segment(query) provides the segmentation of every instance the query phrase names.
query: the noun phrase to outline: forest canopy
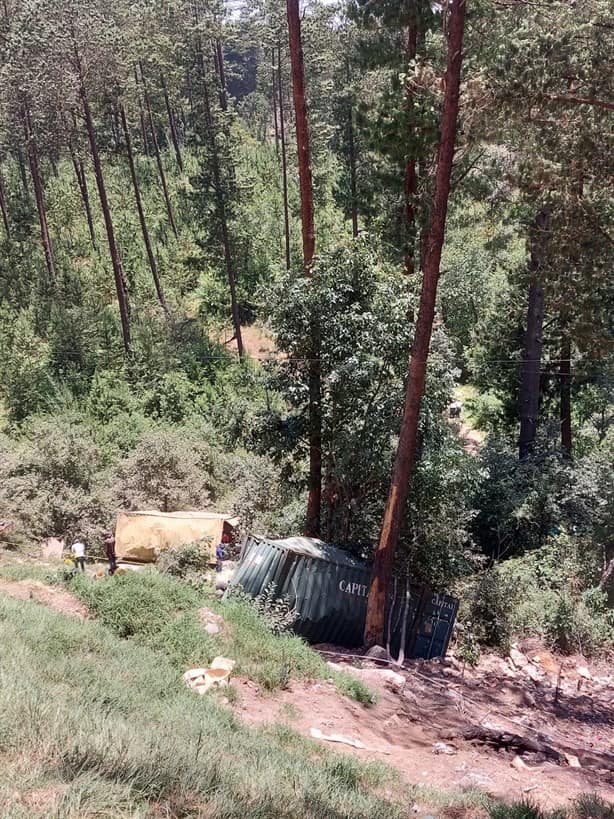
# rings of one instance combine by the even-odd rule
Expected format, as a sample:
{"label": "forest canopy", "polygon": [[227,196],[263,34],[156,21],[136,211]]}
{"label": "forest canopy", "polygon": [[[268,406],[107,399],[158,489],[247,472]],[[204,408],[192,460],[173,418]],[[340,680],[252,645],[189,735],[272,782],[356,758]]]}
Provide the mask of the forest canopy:
{"label": "forest canopy", "polygon": [[[518,633],[538,633],[566,650],[600,651],[613,643],[614,587],[613,111],[611,3],[459,0],[441,4],[412,0],[287,1],[120,0],[2,0],[0,18],[0,518],[11,523],[1,536],[9,547],[80,533],[95,547],[119,508],[215,508],[238,515],[243,529],[279,537],[305,532],[372,559],[384,582],[392,570],[462,594],[465,642],[505,643]],[[463,403],[460,420],[449,417],[454,400]]]}

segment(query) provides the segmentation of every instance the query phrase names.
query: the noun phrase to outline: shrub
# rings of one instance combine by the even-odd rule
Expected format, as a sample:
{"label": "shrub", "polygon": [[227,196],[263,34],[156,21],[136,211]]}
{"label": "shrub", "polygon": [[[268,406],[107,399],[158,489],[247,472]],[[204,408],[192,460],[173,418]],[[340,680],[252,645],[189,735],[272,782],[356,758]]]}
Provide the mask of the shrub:
{"label": "shrub", "polygon": [[475,427],[486,432],[494,433],[502,427],[505,421],[504,410],[501,400],[492,393],[486,392],[469,397],[465,403],[464,407],[472,422]]}
{"label": "shrub", "polygon": [[286,601],[276,595],[276,584],[272,581],[260,594],[253,596],[247,595],[241,587],[230,587],[228,598],[242,603],[255,611],[262,622],[273,634],[277,635],[291,631],[297,617],[296,610],[290,608]]}
{"label": "shrub", "polygon": [[180,579],[197,589],[202,587],[207,581],[207,571],[210,567],[212,558],[210,548],[211,538],[205,538],[200,541],[162,551],[157,560],[157,568],[161,572]]}
{"label": "shrub", "polygon": [[92,417],[101,424],[107,424],[119,415],[130,415],[138,409],[138,403],[131,391],[127,381],[121,374],[114,371],[102,370],[96,372],[92,380],[87,402],[87,408]]}
{"label": "shrub", "polygon": [[37,539],[52,536],[72,536],[78,532],[89,542],[95,540],[108,523],[110,511],[101,489],[102,473],[105,465],[104,458],[90,430],[79,415],[70,415],[52,418],[45,416],[33,419],[26,427],[22,438],[15,443],[6,438],[0,446],[0,515],[18,521],[20,530],[28,537]]}
{"label": "shrub", "polygon": [[179,583],[167,579],[155,572],[140,571],[127,573],[94,581],[77,573],[69,587],[87,604],[89,608],[100,620],[120,637],[138,636],[155,639],[160,632],[176,614],[196,607],[198,599],[190,588]]}
{"label": "shrub", "polygon": [[16,312],[3,305],[0,311],[0,348],[2,352],[0,359],[0,395],[12,421],[21,422],[29,415],[35,412],[44,411],[53,392],[54,387],[50,375],[50,356],[49,345],[35,332],[35,312],[33,308]]}
{"label": "shrub", "polygon": [[516,589],[505,581],[499,570],[495,568],[482,573],[460,587],[461,609],[459,616],[461,631],[459,643],[466,655],[466,662],[476,661],[475,655],[479,650],[479,644],[508,650],[513,633],[512,623],[510,618],[511,612],[516,604]]}
{"label": "shrub", "polygon": [[544,639],[559,651],[568,652],[577,651],[589,655],[607,651],[614,645],[614,612],[607,604],[607,595],[593,585],[599,573],[594,550],[585,539],[562,533],[550,538],[544,547],[520,558],[504,562],[497,570],[505,589],[515,589],[514,605],[510,608],[510,628],[514,635],[534,634]]}
{"label": "shrub", "polygon": [[167,512],[185,509],[201,509],[209,507],[213,455],[208,446],[193,433],[179,429],[156,428],[145,433],[132,453],[122,460],[116,470],[112,493],[120,508],[135,509],[152,508]]}
{"label": "shrub", "polygon": [[180,371],[163,374],[150,392],[146,400],[146,411],[152,416],[174,424],[182,423],[194,410],[195,389],[185,373]]}

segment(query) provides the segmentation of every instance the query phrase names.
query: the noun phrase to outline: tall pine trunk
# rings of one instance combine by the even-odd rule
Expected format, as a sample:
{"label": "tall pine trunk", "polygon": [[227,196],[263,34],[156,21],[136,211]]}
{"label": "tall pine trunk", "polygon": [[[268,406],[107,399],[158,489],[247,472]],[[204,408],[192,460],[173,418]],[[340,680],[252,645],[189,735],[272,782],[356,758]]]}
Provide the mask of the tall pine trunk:
{"label": "tall pine trunk", "polygon": [[70,137],[68,138],[68,145],[74,171],[84,207],[91,243],[94,250],[97,251],[97,245],[88,187],[87,180],[83,163],[80,157],[78,156]]}
{"label": "tall pine trunk", "polygon": [[2,172],[0,167],[0,208],[7,240],[11,240],[11,232],[5,188]]}
{"label": "tall pine trunk", "polygon": [[569,336],[565,333],[562,338],[560,357],[560,415],[561,437],[561,448],[563,452],[567,457],[571,457],[572,453],[571,397],[571,344]]}
{"label": "tall pine trunk", "polygon": [[138,69],[135,63],[133,68],[138,102],[142,144],[143,148],[143,152],[146,156],[150,156],[149,143],[147,135],[146,119],[142,103],[142,99],[140,91],[141,82],[140,81]]}
{"label": "tall pine trunk", "polygon": [[303,54],[299,10],[299,0],[286,0],[288,23],[296,130],[300,191],[304,265],[305,274],[309,276],[311,272],[311,266],[315,249],[314,208],[309,129],[307,111]]}
{"label": "tall pine trunk", "polygon": [[224,57],[222,44],[220,39],[217,37],[215,44],[215,61],[220,89],[219,94],[220,107],[223,112],[227,111],[228,106],[227,89]]}
{"label": "tall pine trunk", "polygon": [[546,211],[542,209],[537,213],[531,233],[530,244],[530,260],[529,264],[530,280],[528,295],[527,322],[523,353],[523,360],[521,372],[519,402],[520,425],[519,446],[519,456],[521,460],[526,459],[533,451],[537,430],[540,394],[540,376],[543,340],[544,298],[543,270],[545,263],[545,252],[544,245],[549,222],[549,217]]}
{"label": "tall pine trunk", "polygon": [[423,270],[423,278],[418,317],[409,366],[403,415],[389,493],[383,519],[381,534],[376,552],[368,601],[364,640],[366,645],[383,644],[384,636],[386,602],[391,578],[394,559],[416,456],[418,429],[421,402],[424,393],[426,372],[434,316],[442,250],[444,239],[459,107],[462,53],[466,0],[451,3],[448,30],[448,56],[442,117],[441,122],[434,196],[430,218],[428,238]]}
{"label": "tall pine trunk", "polygon": [[[404,202],[406,237],[405,268],[406,273],[410,275],[415,272],[414,261],[415,250],[417,197],[417,169],[415,156],[411,156],[406,160],[404,186]],[[410,64],[416,58],[418,29],[416,22],[412,22],[408,28],[407,51],[408,69]],[[414,96],[413,84],[408,75],[405,92],[408,117],[412,116]]]}
{"label": "tall pine trunk", "polygon": [[163,91],[171,136],[172,141],[177,161],[178,167],[182,173],[184,170],[183,160],[181,152],[179,136],[175,117],[171,106],[166,82],[162,71],[160,74],[161,84]]}
{"label": "tall pine trunk", "polygon": [[20,177],[24,194],[26,201],[28,201],[30,197],[30,191],[27,178],[26,167],[24,159],[23,153],[19,145],[16,149],[16,154],[18,165]]}
{"label": "tall pine trunk", "polygon": [[174,234],[178,238],[178,231],[175,220],[167,183],[166,175],[162,160],[154,122],[150,98],[147,86],[142,63],[140,63],[140,71],[147,114],[147,118],[155,156],[160,178],[163,195],[170,224]]}
{"label": "tall pine trunk", "polygon": [[272,69],[271,73],[272,83],[273,122],[274,126],[275,146],[277,159],[279,160],[279,152],[280,142],[278,118],[277,91],[276,69],[275,62],[275,46],[272,49]]}
{"label": "tall pine trunk", "polygon": [[231,309],[233,325],[239,358],[244,357],[244,351],[236,287],[236,282],[231,245],[228,227],[228,220],[225,196],[221,174],[221,169],[214,124],[205,76],[203,75],[203,99],[205,111],[205,119],[210,148],[217,213],[221,236],[228,282],[231,298]]}
{"label": "tall pine trunk", "polygon": [[286,143],[285,114],[283,95],[283,85],[281,63],[281,47],[278,45],[278,69],[277,73],[278,91],[279,117],[279,124],[281,155],[282,183],[283,210],[284,216],[284,230],[285,252],[286,270],[290,270],[291,264],[290,229],[288,194],[287,148]]}
{"label": "tall pine trunk", "polygon": [[119,116],[118,111],[116,106],[114,105],[112,109],[111,116],[111,127],[116,151],[119,152],[121,145],[121,138],[119,120]]}
{"label": "tall pine trunk", "polygon": [[[315,245],[314,212],[310,146],[305,86],[305,80],[299,8],[299,0],[286,0],[292,75],[299,173],[304,270],[306,276],[311,276]],[[305,534],[311,537],[319,536],[321,521],[322,470],[322,441],[320,331],[317,317],[312,318],[310,360],[308,366],[309,396],[309,488]]]}
{"label": "tall pine trunk", "polygon": [[85,84],[81,62],[75,44],[75,51],[79,74],[79,90],[85,121],[87,135],[90,148],[101,208],[103,215],[113,270],[116,290],[120,313],[123,343],[126,355],[131,355],[130,309],[127,285],[123,270],[120,252],[116,241],[114,227],[107,195],[102,167],[89,100]]}
{"label": "tall pine trunk", "polygon": [[[352,234],[355,239],[358,235],[358,212],[357,189],[357,167],[354,124],[354,110],[353,97],[350,93],[348,100],[348,143],[350,183]],[[350,81],[350,72],[349,61],[346,61],[347,80]]]}
{"label": "tall pine trunk", "polygon": [[33,130],[31,116],[28,108],[24,106],[23,116],[24,131],[37,210],[41,237],[45,258],[46,265],[50,281],[54,287],[57,281],[54,257],[47,216],[37,143]]}
{"label": "tall pine trunk", "polygon": [[131,140],[124,107],[120,104],[120,115],[133,187],[135,199],[141,230],[154,283],[159,303],[167,319],[169,318],[169,309],[164,294],[145,216],[135,164]]}

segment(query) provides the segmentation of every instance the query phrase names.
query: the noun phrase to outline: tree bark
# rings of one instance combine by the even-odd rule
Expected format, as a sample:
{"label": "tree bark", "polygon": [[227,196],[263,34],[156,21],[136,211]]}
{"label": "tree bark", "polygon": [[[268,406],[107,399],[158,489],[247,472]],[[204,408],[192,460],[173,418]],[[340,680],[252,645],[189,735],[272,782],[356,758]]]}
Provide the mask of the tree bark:
{"label": "tree bark", "polygon": [[299,9],[299,0],[286,0],[295,114],[300,190],[304,265],[305,275],[310,275],[311,266],[315,250],[314,209],[309,130],[307,113],[304,66]]}
{"label": "tree bark", "polygon": [[7,240],[11,240],[11,231],[9,218],[4,180],[0,168],[0,207]]}
{"label": "tree bark", "polygon": [[151,241],[144,212],[142,200],[134,159],[131,140],[124,107],[120,104],[120,115],[126,148],[138,215],[142,234],[153,279],[159,303],[167,319],[170,317],[168,305],[165,298]]}
{"label": "tree bark", "polygon": [[79,56],[75,46],[75,54],[77,61],[80,87],[79,91],[84,114],[86,128],[98,191],[112,264],[119,307],[124,348],[126,355],[131,355],[130,309],[127,285],[123,270],[120,252],[116,241],[114,227],[110,210],[92,115]]}
{"label": "tree bark", "polygon": [[174,234],[178,238],[178,231],[175,220],[167,184],[166,175],[162,161],[159,145],[156,133],[151,104],[142,63],[139,63],[145,103],[146,107],[148,123],[160,178],[163,195],[170,224]]}
{"label": "tree bark", "polygon": [[[350,185],[352,234],[353,238],[357,238],[358,234],[358,214],[357,191],[357,173],[356,150],[355,144],[353,99],[350,93],[348,101],[348,142]],[[350,74],[349,61],[346,61],[347,80],[350,81]]]}
{"label": "tree bark", "polygon": [[521,460],[526,459],[532,453],[536,437],[539,410],[541,358],[543,341],[542,337],[544,314],[544,289],[542,271],[545,262],[544,255],[544,240],[549,220],[548,214],[542,208],[536,216],[530,243],[530,256],[529,269],[531,276],[528,295],[527,328],[524,345],[520,389],[520,421],[519,456]]}
{"label": "tree bark", "polygon": [[[408,158],[405,168],[404,189],[404,201],[406,236],[405,271],[409,276],[415,272],[414,260],[415,246],[417,191],[417,176],[416,159],[413,155]],[[408,28],[407,51],[407,59],[408,65],[416,57],[418,28],[416,22],[412,22]],[[408,117],[411,117],[414,96],[412,82],[408,79],[406,85],[405,94]]]}
{"label": "tree bark", "polygon": [[276,67],[275,64],[275,46],[272,49],[272,71],[271,75],[272,79],[272,94],[273,112],[274,130],[276,154],[279,161],[279,149],[280,143],[278,117],[277,94]]}
{"label": "tree bark", "polygon": [[286,144],[285,121],[285,116],[283,96],[283,85],[281,65],[281,47],[278,45],[278,68],[277,77],[278,85],[279,123],[281,154],[282,184],[283,208],[286,270],[290,270],[291,264],[290,231],[288,192],[287,153]]}
{"label": "tree bark", "polygon": [[183,160],[180,147],[180,143],[175,116],[174,116],[170,102],[167,86],[165,80],[163,72],[160,73],[161,84],[163,91],[172,141],[179,169],[182,173],[184,170]]}
{"label": "tree bark", "polygon": [[220,227],[227,276],[231,298],[231,312],[238,353],[241,359],[244,355],[244,351],[236,288],[236,281],[227,218],[225,196],[222,185],[221,171],[214,126],[206,80],[203,74],[203,97],[207,132],[209,139],[218,219]]}
{"label": "tree bark", "polygon": [[598,587],[602,591],[607,591],[608,586],[611,580],[614,576],[614,557],[607,561],[603,570]]}
{"label": "tree bark", "polygon": [[141,85],[138,70],[136,64],[134,66],[134,74],[139,110],[141,132],[141,136],[143,145],[143,151],[146,156],[150,156],[145,115],[143,109],[141,95],[139,90]]}
{"label": "tree bark", "polygon": [[364,640],[367,646],[383,643],[384,635],[386,602],[395,554],[415,460],[421,402],[424,391],[428,356],[433,324],[442,250],[444,239],[459,107],[462,53],[466,0],[459,0],[451,5],[448,30],[448,56],[442,117],[441,121],[434,198],[430,217],[428,240],[423,269],[423,279],[417,323],[408,372],[403,416],[388,498],[384,514],[380,538],[376,552],[368,601]]}
{"label": "tree bark", "polygon": [[26,144],[39,222],[41,237],[48,274],[52,285],[55,286],[57,282],[55,263],[51,239],[49,231],[40,166],[38,151],[30,114],[28,108],[24,106],[23,115],[23,120]]}
{"label": "tree bark", "polygon": [[26,200],[29,200],[30,196],[30,192],[27,177],[26,169],[23,154],[19,145],[16,149],[16,153],[18,164],[20,176],[25,197]]}
{"label": "tree bark", "polygon": [[71,137],[68,138],[68,144],[75,175],[83,203],[92,247],[96,252],[97,246],[93,218],[90,201],[86,175],[82,160],[78,156],[74,148]]}
{"label": "tree bark", "polygon": [[215,44],[215,53],[218,78],[220,87],[219,96],[220,106],[223,112],[226,112],[228,107],[227,88],[226,81],[224,55],[221,40],[217,37]]}
{"label": "tree bark", "polygon": [[121,146],[121,140],[119,120],[119,116],[118,111],[116,106],[114,104],[112,111],[112,115],[111,122],[112,130],[115,146],[115,150],[119,153]]}
{"label": "tree bark", "polygon": [[568,335],[564,334],[561,346],[560,377],[560,414],[561,436],[561,447],[563,452],[567,457],[571,457],[572,453],[571,397],[571,343]]}
{"label": "tree bark", "polygon": [[[286,0],[295,114],[300,189],[304,271],[306,276],[311,276],[315,245],[314,210],[309,131],[306,100],[304,67],[299,10],[299,0]],[[320,534],[322,482],[322,432],[320,342],[319,317],[312,318],[310,360],[308,366],[309,396],[309,487],[305,534],[311,538]]]}

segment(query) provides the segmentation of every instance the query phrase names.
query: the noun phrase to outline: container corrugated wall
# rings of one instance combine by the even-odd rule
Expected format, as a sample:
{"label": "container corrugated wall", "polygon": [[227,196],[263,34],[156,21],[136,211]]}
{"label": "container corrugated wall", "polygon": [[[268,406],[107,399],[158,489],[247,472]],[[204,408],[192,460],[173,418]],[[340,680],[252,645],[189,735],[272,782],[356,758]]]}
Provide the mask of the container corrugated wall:
{"label": "container corrugated wall", "polygon": [[[282,598],[298,613],[293,630],[311,643],[325,642],[354,648],[362,644],[371,571],[368,565],[324,544],[304,539],[294,539],[290,541],[271,541],[249,536],[231,584],[242,587],[246,593],[256,596],[275,583],[275,595]],[[402,641],[405,645],[405,657],[419,657],[427,659],[444,655],[449,641],[459,602],[445,595],[438,595],[413,582],[395,579],[387,606],[386,619],[392,654],[397,656]]]}

